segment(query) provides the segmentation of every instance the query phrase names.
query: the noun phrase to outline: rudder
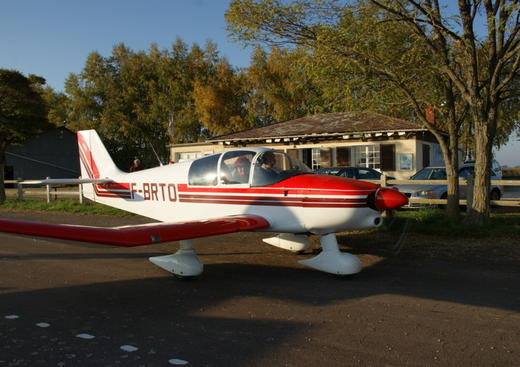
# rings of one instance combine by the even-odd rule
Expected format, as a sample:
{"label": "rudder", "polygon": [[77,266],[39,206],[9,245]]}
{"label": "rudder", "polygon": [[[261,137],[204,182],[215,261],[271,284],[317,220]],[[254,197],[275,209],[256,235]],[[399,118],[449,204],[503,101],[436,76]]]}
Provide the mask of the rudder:
{"label": "rudder", "polygon": [[93,178],[97,179],[102,178],[113,177],[122,173],[115,164],[95,130],[84,130],[78,131],[77,135],[81,172],[82,178]]}

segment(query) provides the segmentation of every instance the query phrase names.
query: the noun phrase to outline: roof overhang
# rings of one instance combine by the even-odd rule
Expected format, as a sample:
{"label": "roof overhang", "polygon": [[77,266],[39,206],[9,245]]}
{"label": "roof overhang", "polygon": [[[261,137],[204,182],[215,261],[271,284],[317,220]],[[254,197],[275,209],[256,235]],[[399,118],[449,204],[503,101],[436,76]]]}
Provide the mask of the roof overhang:
{"label": "roof overhang", "polygon": [[316,140],[330,140],[334,139],[341,140],[349,140],[378,139],[402,137],[412,133],[427,132],[429,130],[425,128],[423,129],[401,129],[397,130],[348,132],[336,133],[314,134],[295,135],[285,136],[246,137],[226,139],[213,138],[207,141],[209,143],[218,143],[227,145],[245,143],[251,143],[258,142],[270,144],[287,143],[301,143]]}

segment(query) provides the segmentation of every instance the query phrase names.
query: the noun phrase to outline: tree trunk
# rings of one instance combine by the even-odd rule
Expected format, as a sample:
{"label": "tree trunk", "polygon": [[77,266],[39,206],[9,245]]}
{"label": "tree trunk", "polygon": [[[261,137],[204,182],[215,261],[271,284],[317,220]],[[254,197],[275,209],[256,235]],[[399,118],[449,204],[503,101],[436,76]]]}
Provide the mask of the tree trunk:
{"label": "tree trunk", "polygon": [[476,117],[474,118],[475,124],[474,138],[475,144],[475,162],[473,198],[473,204],[469,211],[464,224],[470,226],[481,226],[488,221],[490,212],[489,192],[490,186],[490,170],[491,164],[493,135],[490,131],[487,122],[483,119]]}
{"label": "tree trunk", "polygon": [[459,204],[459,193],[458,170],[458,158],[456,165],[451,162],[446,164],[446,169],[448,184],[448,188],[447,199],[448,201],[446,209],[446,213],[447,217],[452,218],[456,218],[460,215]]}
{"label": "tree trunk", "polygon": [[6,198],[5,191],[5,187],[4,183],[5,177],[4,171],[5,173],[5,151],[7,144],[5,140],[0,138],[0,203],[4,202]]}
{"label": "tree trunk", "polygon": [[448,153],[445,157],[445,164],[448,183],[448,194],[447,198],[448,202],[446,208],[446,215],[450,218],[456,218],[460,215],[459,204],[459,183],[458,168],[459,164],[458,153],[459,144],[455,118],[453,114],[448,125],[449,135],[449,148]]}

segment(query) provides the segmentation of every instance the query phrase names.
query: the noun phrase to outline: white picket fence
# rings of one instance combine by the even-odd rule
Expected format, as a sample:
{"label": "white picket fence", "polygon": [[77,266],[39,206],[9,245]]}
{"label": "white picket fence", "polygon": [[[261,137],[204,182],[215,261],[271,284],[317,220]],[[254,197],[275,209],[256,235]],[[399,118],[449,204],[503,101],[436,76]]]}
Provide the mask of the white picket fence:
{"label": "white picket fence", "polygon": [[27,197],[45,197],[48,203],[59,198],[78,198],[79,202],[83,204],[83,196],[82,185],[65,186],[57,185],[46,185],[43,189],[38,184],[38,187],[29,180],[5,180],[4,183],[7,187],[8,183],[16,187],[13,189],[6,188],[6,195],[11,196],[16,196],[18,200],[22,201]]}

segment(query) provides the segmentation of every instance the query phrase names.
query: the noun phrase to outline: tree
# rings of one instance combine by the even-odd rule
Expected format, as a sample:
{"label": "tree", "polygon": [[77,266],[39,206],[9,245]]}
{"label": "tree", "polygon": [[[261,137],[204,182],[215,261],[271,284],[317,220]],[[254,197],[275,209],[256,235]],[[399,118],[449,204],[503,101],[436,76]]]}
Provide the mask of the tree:
{"label": "tree", "polygon": [[245,129],[249,127],[246,122],[244,104],[247,96],[244,86],[244,80],[243,75],[236,73],[226,60],[222,59],[216,66],[211,76],[205,82],[196,80],[194,86],[193,96],[195,103],[195,110],[200,118],[200,120],[211,135],[219,135]]}
{"label": "tree", "polygon": [[69,104],[70,102],[66,94],[59,92],[54,91],[51,87],[46,87],[41,91],[43,99],[47,107],[48,113],[48,121],[56,126],[66,126],[69,121]]}
{"label": "tree", "polygon": [[[398,98],[400,92],[414,109],[417,117],[437,138],[445,156],[451,189],[452,205],[457,199],[455,188],[457,142],[462,122],[471,122],[476,157],[474,203],[466,223],[479,225],[485,222],[489,214],[489,177],[492,147],[499,128],[510,129],[518,113],[518,94],[515,87],[518,80],[518,69],[520,64],[519,15],[518,0],[458,1],[458,14],[448,14],[438,0],[373,0],[354,2],[349,7],[336,0],[294,1],[289,3],[278,0],[234,0],[226,16],[230,31],[237,39],[250,42],[288,43],[307,47],[321,53],[334,66],[332,55],[339,55],[353,78],[361,76],[373,81],[388,82],[396,86],[394,96]],[[449,132],[450,140],[445,142],[437,128],[429,126],[424,111],[424,107],[431,107],[439,111]],[[356,21],[361,18],[372,19],[398,34],[397,39],[379,26],[352,28],[364,24]],[[485,39],[481,42],[474,27],[481,12],[487,26]],[[436,81],[428,87],[415,82],[419,80]],[[389,46],[396,42],[402,57]],[[410,57],[419,61],[416,65],[409,62]],[[374,13],[372,17],[366,18],[363,12]],[[351,37],[362,29],[361,37]],[[434,93],[426,93],[430,87]]]}
{"label": "tree", "polygon": [[[440,74],[450,81],[467,104],[473,125],[475,157],[475,177],[473,206],[467,220],[468,224],[480,225],[488,220],[490,206],[489,201],[490,171],[493,146],[504,104],[508,102],[517,102],[518,94],[515,86],[520,66],[520,12],[518,0],[457,0],[457,14],[447,14],[446,10],[438,0],[369,0],[369,2],[378,7],[412,30],[430,50]],[[479,35],[476,23],[482,19],[486,25],[483,34]],[[445,45],[436,43],[438,36],[446,39]],[[512,109],[518,111],[518,103]],[[449,48],[447,53],[444,45]]]}
{"label": "tree", "polygon": [[4,175],[5,163],[5,151],[8,145],[23,143],[26,139],[39,133],[49,127],[46,106],[42,98],[39,90],[45,82],[43,78],[32,75],[26,77],[18,71],[2,69],[0,69],[0,203],[5,201]]}
{"label": "tree", "polygon": [[[310,69],[316,75],[315,82],[321,88],[322,96],[321,102],[329,109],[370,109],[408,119],[412,111],[420,122],[437,138],[445,159],[448,175],[448,215],[458,216],[458,140],[461,125],[465,118],[465,105],[449,80],[440,76],[430,61],[430,52],[412,31],[390,19],[377,8],[366,6],[349,7],[339,6],[337,1],[295,1],[289,4],[279,1],[265,1],[237,0],[232,2],[226,17],[230,30],[238,40],[249,42],[263,42],[273,45],[287,44],[291,47],[305,48],[309,59],[313,60],[314,67]],[[434,110],[437,116],[435,124],[431,124],[426,115],[426,109]]]}
{"label": "tree", "polygon": [[[110,57],[104,57],[95,52],[90,54],[81,73],[71,74],[66,83],[66,92],[70,100],[68,126],[74,130],[92,128],[98,130],[117,163],[126,167],[137,155],[145,165],[149,166],[157,163],[155,155],[151,149],[142,149],[152,147],[164,158],[167,154],[166,145],[170,142],[192,142],[204,137],[207,131],[203,126],[195,109],[194,86],[196,81],[206,83],[212,75],[219,60],[215,45],[209,42],[204,50],[195,44],[189,49],[179,38],[172,46],[171,50],[161,50],[155,45],[151,45],[149,52],[134,52],[123,44],[115,46]],[[173,134],[168,135],[170,122],[174,125]]]}
{"label": "tree", "polygon": [[267,52],[257,46],[251,60],[251,65],[246,69],[248,83],[251,93],[249,97],[247,107],[250,112],[264,124],[298,118],[310,113],[322,112],[321,107],[321,91],[316,84],[314,76],[306,70],[309,66],[306,50],[299,48],[291,50],[273,47]]}

